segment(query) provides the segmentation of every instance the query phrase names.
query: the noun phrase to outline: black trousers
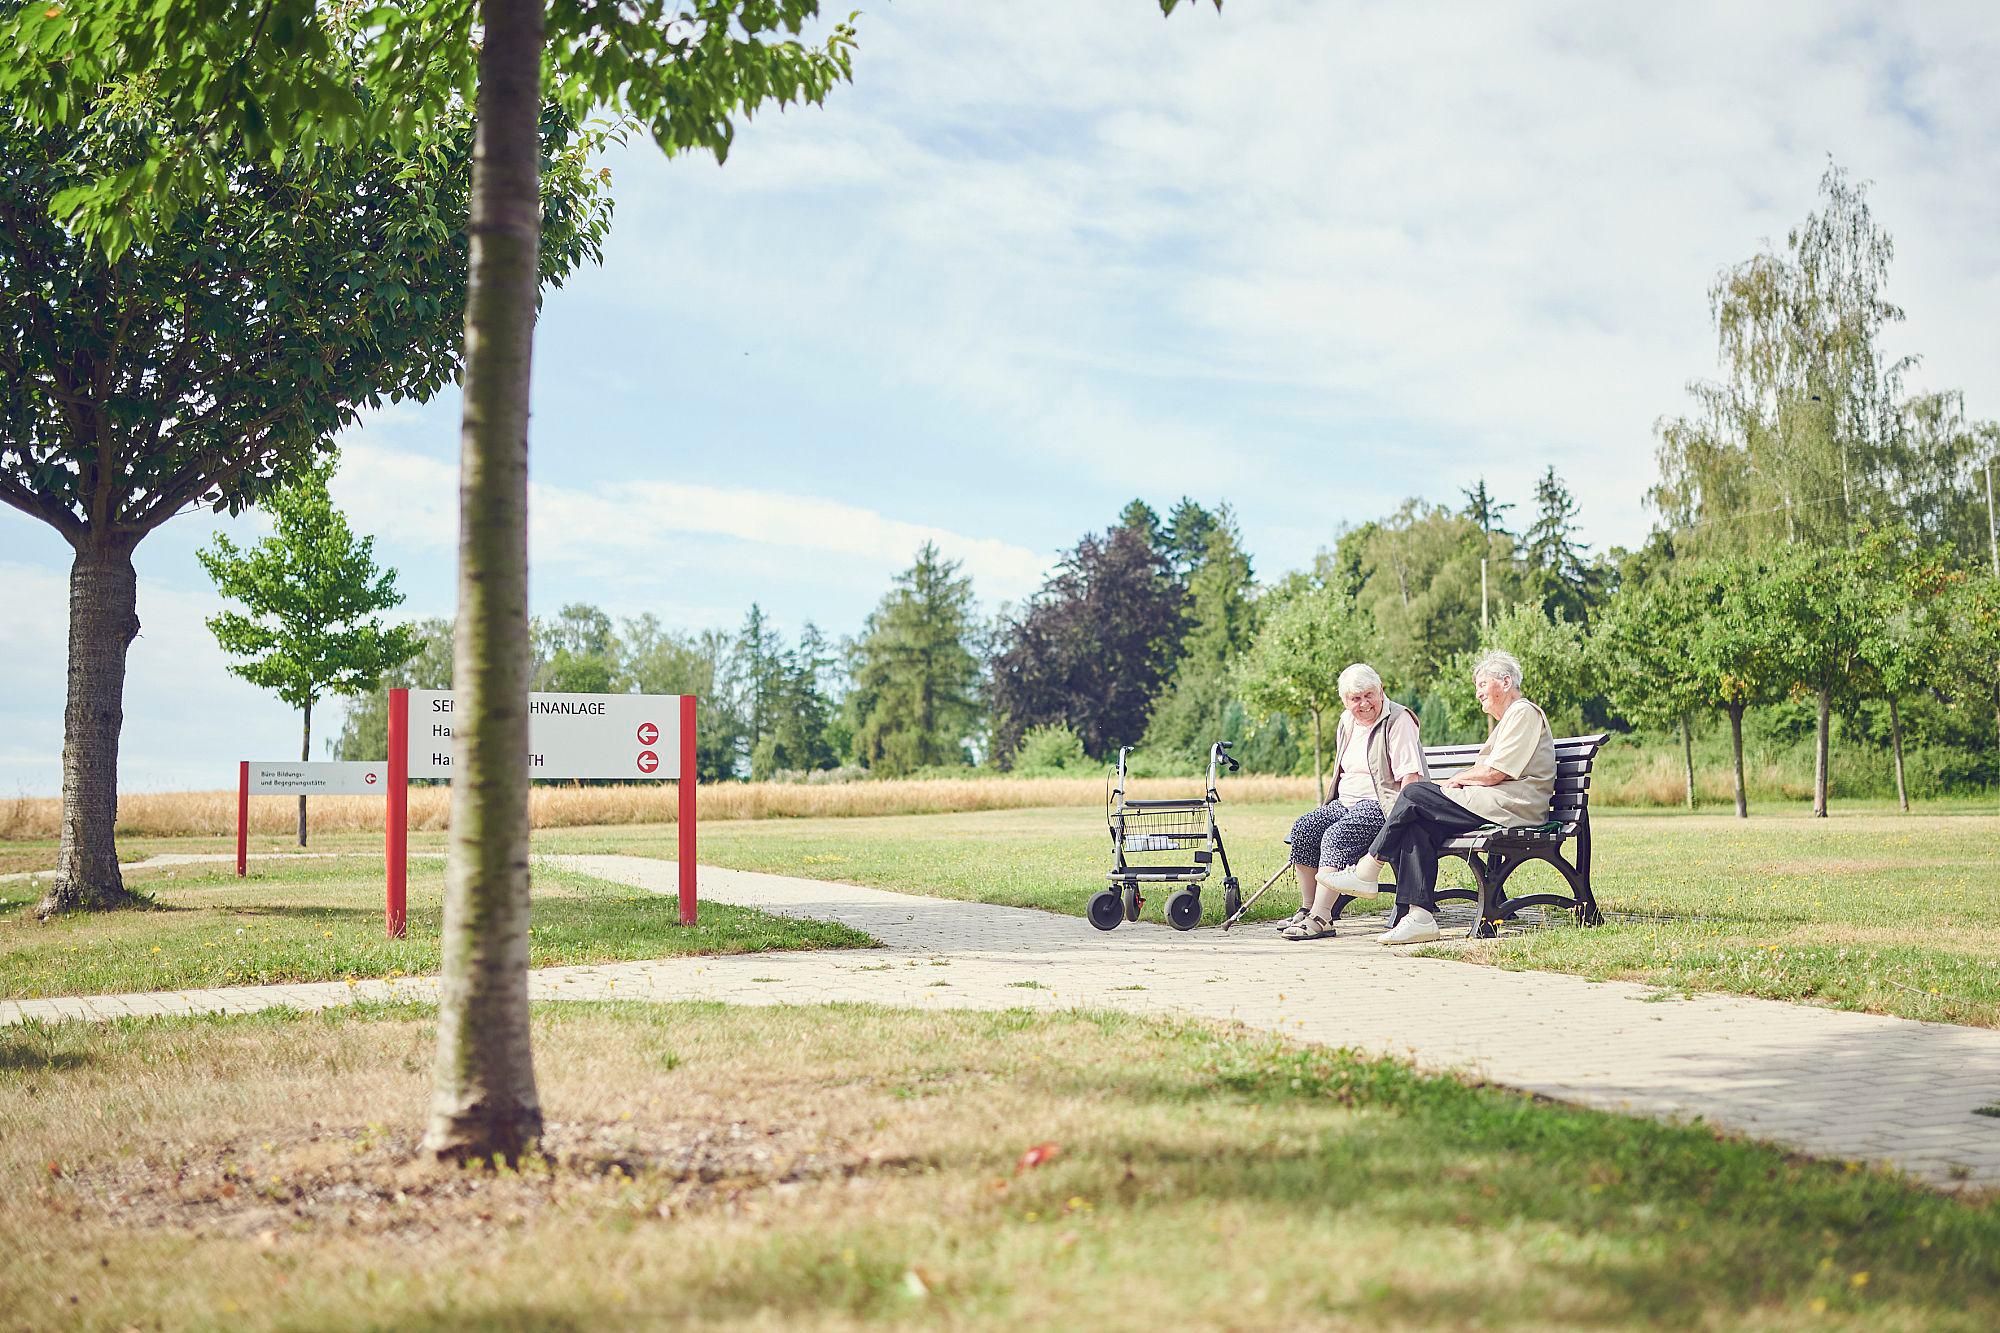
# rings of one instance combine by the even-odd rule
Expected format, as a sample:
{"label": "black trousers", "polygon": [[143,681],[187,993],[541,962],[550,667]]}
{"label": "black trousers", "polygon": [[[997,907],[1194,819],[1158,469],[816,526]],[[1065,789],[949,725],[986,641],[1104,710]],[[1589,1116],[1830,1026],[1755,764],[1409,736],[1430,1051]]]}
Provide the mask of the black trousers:
{"label": "black trousers", "polygon": [[1403,788],[1370,848],[1370,853],[1394,868],[1398,905],[1434,910],[1440,845],[1454,837],[1488,825],[1489,821],[1452,800],[1438,784],[1425,780]]}

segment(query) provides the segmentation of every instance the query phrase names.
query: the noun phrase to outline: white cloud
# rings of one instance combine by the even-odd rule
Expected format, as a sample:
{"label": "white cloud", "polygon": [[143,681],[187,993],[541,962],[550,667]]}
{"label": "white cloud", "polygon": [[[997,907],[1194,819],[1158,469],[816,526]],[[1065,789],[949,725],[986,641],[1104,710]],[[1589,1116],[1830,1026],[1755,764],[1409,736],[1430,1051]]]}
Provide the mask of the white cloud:
{"label": "white cloud", "polygon": [[[927,541],[964,566],[982,596],[1017,600],[1039,587],[1051,557],[1000,540],[969,536],[936,526],[892,518],[872,510],[811,496],[640,478],[619,485],[580,489],[542,482],[530,485],[530,547],[536,567],[567,566],[627,585],[664,581],[711,565],[715,539],[721,539],[735,565],[761,566],[768,577],[831,581],[878,591]],[[420,454],[354,443],[346,448],[333,491],[341,504],[402,543],[436,552],[455,550],[457,475],[452,466]],[[701,604],[684,593],[677,600],[687,608]],[[733,604],[725,612],[732,621],[742,610]]]}
{"label": "white cloud", "polygon": [[[1803,217],[1828,153],[1876,186],[1877,215],[1900,239],[1893,291],[1912,315],[1896,346],[1926,353],[1929,379],[1966,387],[1975,412],[2000,415],[2000,366],[1981,350],[2000,282],[1990,223],[2000,209],[2000,101],[1985,94],[2000,66],[2000,26],[1986,5],[1700,4],[1644,12],[1570,0],[1532,5],[1269,3],[1156,19],[1132,6],[896,7],[864,16],[855,86],[810,109],[750,126],[724,171],[684,171],[637,152],[622,164],[616,301],[720,321],[781,309],[801,342],[829,349],[887,394],[912,386],[959,401],[1027,456],[1108,488],[1146,461],[1157,473],[1215,477],[1242,511],[1252,548],[1296,563],[1258,540],[1290,522],[1300,477],[1320,476],[1320,503],[1356,520],[1411,489],[1448,499],[1477,472],[1522,474],[1505,492],[1525,499],[1527,474],[1553,462],[1581,494],[1588,534],[1600,542],[1643,536],[1655,418],[1683,407],[1682,384],[1714,366],[1705,292],[1712,277]],[[1359,488],[1331,482],[1358,462],[1391,475]]]}

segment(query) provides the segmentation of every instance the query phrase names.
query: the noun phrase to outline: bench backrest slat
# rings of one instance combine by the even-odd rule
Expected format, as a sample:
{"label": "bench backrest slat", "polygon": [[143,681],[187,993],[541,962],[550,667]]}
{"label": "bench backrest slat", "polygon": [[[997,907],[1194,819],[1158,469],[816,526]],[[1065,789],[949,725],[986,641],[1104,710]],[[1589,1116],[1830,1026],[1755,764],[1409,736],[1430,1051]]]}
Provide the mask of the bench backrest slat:
{"label": "bench backrest slat", "polygon": [[[1587,816],[1590,779],[1595,756],[1608,739],[1608,734],[1599,734],[1555,738],[1557,773],[1548,818],[1563,824],[1565,834],[1573,833]],[[1479,745],[1425,747],[1425,759],[1433,778],[1448,777],[1473,766],[1481,749]]]}

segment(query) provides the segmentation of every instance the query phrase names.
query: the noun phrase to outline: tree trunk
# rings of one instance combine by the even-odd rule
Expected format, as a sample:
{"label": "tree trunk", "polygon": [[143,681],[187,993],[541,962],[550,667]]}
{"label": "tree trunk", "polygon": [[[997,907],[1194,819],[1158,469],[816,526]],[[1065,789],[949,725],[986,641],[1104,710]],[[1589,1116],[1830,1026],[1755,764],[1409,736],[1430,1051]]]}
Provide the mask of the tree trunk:
{"label": "tree trunk", "polygon": [[1744,708],[1741,704],[1728,707],[1731,726],[1734,772],[1736,810],[1738,818],[1747,819],[1747,788],[1745,774],[1742,729]]}
{"label": "tree trunk", "polygon": [[1817,709],[1814,791],[1812,813],[1814,817],[1828,817],[1830,705],[1830,691],[1822,688],[1816,691]]}
{"label": "tree trunk", "polygon": [[527,598],[527,509],[529,390],[537,289],[540,68],[544,36],[541,0],[483,0],[473,187],[461,445],[461,522],[454,686],[459,693],[433,1100],[422,1151],[443,1162],[517,1158],[541,1135],[542,1121],[532,1062],[527,984],[529,908],[528,839],[528,696],[531,660]]}
{"label": "tree trunk", "polygon": [[[298,799],[298,820],[297,837],[299,848],[305,848],[308,844],[308,826],[307,797],[302,793]],[[301,757],[302,763],[310,762],[310,750],[312,706],[309,700],[302,709],[303,723]]]}
{"label": "tree trunk", "polygon": [[129,647],[139,631],[132,538],[76,549],[71,568],[61,827],[57,872],[37,911],[42,918],[71,911],[101,911],[140,905],[144,900],[124,887],[115,842],[122,699]]}
{"label": "tree trunk", "polygon": [[1318,804],[1325,804],[1326,798],[1323,777],[1322,724],[1320,711],[1316,709],[1311,712],[1313,730],[1315,775],[1315,782]]}
{"label": "tree trunk", "polygon": [[1894,769],[1899,805],[1903,813],[1909,813],[1910,807],[1907,792],[1899,708],[1896,698],[1892,696],[1888,699],[1891,726]]}
{"label": "tree trunk", "polygon": [[1696,794],[1695,773],[1692,755],[1691,724],[1687,714],[1683,713],[1680,718],[1680,727],[1684,750],[1685,794],[1687,808],[1692,812],[1696,807]]}

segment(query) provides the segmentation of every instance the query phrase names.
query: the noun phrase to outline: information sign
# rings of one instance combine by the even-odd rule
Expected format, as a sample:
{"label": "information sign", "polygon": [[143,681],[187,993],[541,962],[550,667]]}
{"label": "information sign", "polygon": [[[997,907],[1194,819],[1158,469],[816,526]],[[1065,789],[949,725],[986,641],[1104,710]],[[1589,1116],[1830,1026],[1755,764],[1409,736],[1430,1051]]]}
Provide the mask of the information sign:
{"label": "information sign", "polygon": [[330,761],[270,762],[250,761],[247,766],[247,792],[252,795],[291,795],[380,794],[387,789],[387,762],[350,762]]}
{"label": "information sign", "polygon": [[[534,693],[529,695],[529,776],[538,779],[675,779],[679,777],[681,696],[618,694]],[[455,723],[462,700],[452,691],[410,690],[407,748],[409,778],[450,778],[453,772]]]}

